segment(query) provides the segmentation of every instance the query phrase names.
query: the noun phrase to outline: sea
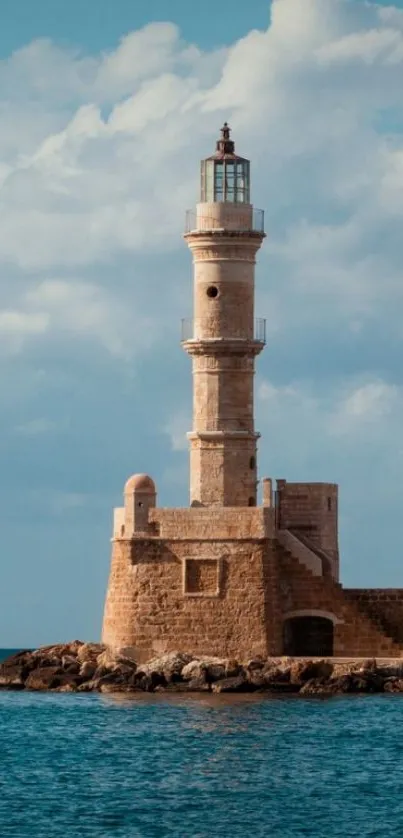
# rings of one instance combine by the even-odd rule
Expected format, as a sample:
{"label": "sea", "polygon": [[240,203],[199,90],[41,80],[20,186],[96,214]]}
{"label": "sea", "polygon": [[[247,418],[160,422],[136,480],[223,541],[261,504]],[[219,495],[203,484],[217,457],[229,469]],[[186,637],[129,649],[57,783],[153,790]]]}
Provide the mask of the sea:
{"label": "sea", "polygon": [[66,694],[0,691],[0,838],[174,838],[351,838],[397,838],[403,836],[403,696],[346,696],[327,699],[244,695],[235,696],[136,695],[132,697],[95,694]]}

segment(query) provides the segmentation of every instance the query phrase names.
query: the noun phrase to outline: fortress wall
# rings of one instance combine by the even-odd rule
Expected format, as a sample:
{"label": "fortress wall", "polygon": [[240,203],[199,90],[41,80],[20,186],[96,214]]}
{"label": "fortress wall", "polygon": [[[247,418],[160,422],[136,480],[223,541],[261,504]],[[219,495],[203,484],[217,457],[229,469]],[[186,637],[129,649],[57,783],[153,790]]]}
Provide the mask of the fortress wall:
{"label": "fortress wall", "polygon": [[159,529],[158,535],[162,538],[172,539],[177,538],[181,540],[189,538],[208,539],[247,539],[254,538],[259,539],[274,536],[274,510],[266,507],[253,507],[249,508],[237,507],[227,507],[213,508],[194,507],[178,509],[166,509],[156,508],[149,511],[149,522],[156,524]]}
{"label": "fortress wall", "polygon": [[105,610],[103,642],[116,648],[129,647],[134,651],[137,660],[141,661],[166,651],[179,650],[199,654],[246,658],[259,654],[266,655],[278,652],[278,640],[275,635],[279,622],[274,610],[276,599],[276,580],[270,545],[252,541],[239,543],[199,539],[191,541],[147,540],[115,541],[113,545],[113,559]]}

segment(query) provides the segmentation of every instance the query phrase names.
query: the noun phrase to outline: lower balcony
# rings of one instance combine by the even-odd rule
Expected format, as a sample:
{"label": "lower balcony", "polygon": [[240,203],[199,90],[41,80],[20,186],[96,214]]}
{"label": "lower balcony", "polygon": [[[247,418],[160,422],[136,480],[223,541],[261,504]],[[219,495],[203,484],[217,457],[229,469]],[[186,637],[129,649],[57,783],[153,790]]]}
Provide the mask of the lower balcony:
{"label": "lower balcony", "polygon": [[225,333],[220,333],[216,321],[204,319],[193,319],[187,318],[181,320],[181,342],[204,340],[229,340],[250,341],[264,345],[266,344],[266,320],[262,318],[254,319],[253,334],[246,334],[245,329],[236,328],[230,329],[227,324],[225,329]]}

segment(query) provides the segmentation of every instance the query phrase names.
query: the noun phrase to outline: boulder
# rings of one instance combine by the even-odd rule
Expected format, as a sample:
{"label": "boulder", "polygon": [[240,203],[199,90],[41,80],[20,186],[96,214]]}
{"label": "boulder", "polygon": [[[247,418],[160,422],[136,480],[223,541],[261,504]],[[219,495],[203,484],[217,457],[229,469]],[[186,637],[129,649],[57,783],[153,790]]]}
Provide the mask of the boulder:
{"label": "boulder", "polygon": [[152,671],[147,673],[142,670],[139,670],[133,674],[130,684],[137,688],[147,692],[153,692],[156,687],[168,685],[163,673],[156,671]]}
{"label": "boulder", "polygon": [[82,679],[86,680],[90,680],[92,679],[97,668],[96,664],[88,660],[81,664],[81,666],[79,669],[79,673]]}
{"label": "boulder", "polygon": [[32,652],[33,657],[42,660],[56,660],[61,661],[64,656],[71,656],[75,658],[79,650],[84,644],[80,641],[74,641],[64,644],[54,644],[40,647]]}
{"label": "boulder", "polygon": [[210,691],[210,685],[207,681],[204,672],[200,677],[196,677],[187,682],[186,686],[189,691],[206,692]]}
{"label": "boulder", "polygon": [[102,652],[106,650],[106,646],[104,644],[92,643],[85,643],[80,646],[77,652],[77,658],[80,663],[83,663],[88,661],[92,663],[97,664],[97,659]]}
{"label": "boulder", "polygon": [[246,678],[252,689],[257,690],[262,690],[266,688],[267,684],[263,673],[261,669],[257,669],[248,670],[247,668],[246,673]]}
{"label": "boulder", "polygon": [[107,649],[99,655],[97,659],[97,666],[102,667],[106,670],[113,669],[118,665],[123,665],[129,667],[133,670],[137,669],[136,668],[136,663],[134,660],[119,653],[114,653],[111,649]]}
{"label": "boulder", "polygon": [[329,696],[335,694],[337,691],[336,681],[330,682],[323,678],[312,678],[304,683],[299,690],[299,695]]}
{"label": "boulder", "polygon": [[290,683],[290,676],[291,664],[267,664],[261,672],[265,685],[269,687],[273,684],[278,684],[282,683],[285,684]]}
{"label": "boulder", "polygon": [[61,659],[62,668],[71,672],[75,671],[78,673],[80,670],[80,664],[75,656],[69,655],[64,655]]}
{"label": "boulder", "polygon": [[185,653],[175,651],[153,659],[141,667],[142,672],[147,675],[154,673],[158,673],[164,676],[166,682],[181,680],[181,673],[185,665],[191,661],[192,661],[192,656]]}
{"label": "boulder", "polygon": [[201,677],[205,675],[206,667],[205,663],[197,659],[195,659],[184,665],[181,671],[181,676],[183,680],[188,681],[196,679]]}
{"label": "boulder", "polygon": [[290,682],[296,684],[302,684],[313,679],[318,679],[322,678],[326,679],[330,677],[333,671],[333,664],[326,660],[315,661],[309,660],[303,660],[292,663],[290,669]]}
{"label": "boulder", "polygon": [[32,650],[23,650],[4,659],[0,665],[0,669],[17,666],[30,666],[30,668],[33,668],[35,664]]}
{"label": "boulder", "polygon": [[78,674],[68,673],[65,671],[55,676],[55,686],[50,688],[52,691],[65,692],[76,692],[81,684],[82,680]]}
{"label": "boulder", "polygon": [[251,672],[252,671],[261,670],[264,668],[265,664],[265,660],[261,657],[258,657],[251,659],[247,662],[246,667],[247,670]]}
{"label": "boulder", "polygon": [[66,683],[52,689],[52,692],[69,693],[75,692],[77,691],[75,686],[71,684],[67,683]]}
{"label": "boulder", "polygon": [[248,684],[244,676],[245,675],[237,675],[237,676],[228,678],[224,678],[219,680],[212,684],[211,688],[214,693],[233,692],[243,692],[248,690]]}
{"label": "boulder", "polygon": [[101,679],[92,679],[92,680],[84,682],[77,687],[77,692],[86,692],[97,691],[99,686],[100,680]]}
{"label": "boulder", "polygon": [[384,692],[393,693],[403,693],[403,679],[396,677],[391,677],[385,681],[384,686]]}
{"label": "boulder", "polygon": [[23,689],[29,672],[25,666],[16,664],[18,665],[10,665],[8,666],[0,665],[0,688],[13,689]]}
{"label": "boulder", "polygon": [[25,683],[26,689],[37,690],[48,690],[53,688],[59,686],[63,672],[60,667],[44,667],[30,672]]}

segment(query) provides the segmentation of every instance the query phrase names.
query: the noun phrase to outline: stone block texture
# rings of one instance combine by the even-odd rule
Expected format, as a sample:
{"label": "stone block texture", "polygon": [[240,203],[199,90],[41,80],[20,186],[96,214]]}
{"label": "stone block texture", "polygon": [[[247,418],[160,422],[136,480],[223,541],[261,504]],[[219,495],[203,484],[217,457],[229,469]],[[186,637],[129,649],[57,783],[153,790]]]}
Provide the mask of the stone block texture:
{"label": "stone block texture", "polygon": [[[161,509],[153,506],[149,510],[148,533],[126,536],[116,532],[112,542],[112,560],[105,609],[102,641],[116,649],[131,648],[140,662],[165,651],[179,650],[192,653],[245,659],[257,655],[262,656],[304,653],[331,654],[340,657],[399,657],[403,646],[403,591],[345,590],[330,572],[336,545],[331,542],[329,555],[323,546],[329,536],[326,518],[328,496],[335,500],[335,487],[327,484],[293,484],[287,503],[287,516],[281,523],[301,523],[301,495],[312,498],[312,522],[314,538],[310,545],[307,528],[301,542],[296,532],[278,527],[278,507]],[[331,627],[332,647],[320,645],[321,625]],[[308,632],[315,630],[314,647],[304,647],[305,626]],[[304,521],[307,526],[309,502],[303,501]],[[295,511],[289,498],[298,496]],[[284,491],[284,481],[280,481],[280,491]]]}

